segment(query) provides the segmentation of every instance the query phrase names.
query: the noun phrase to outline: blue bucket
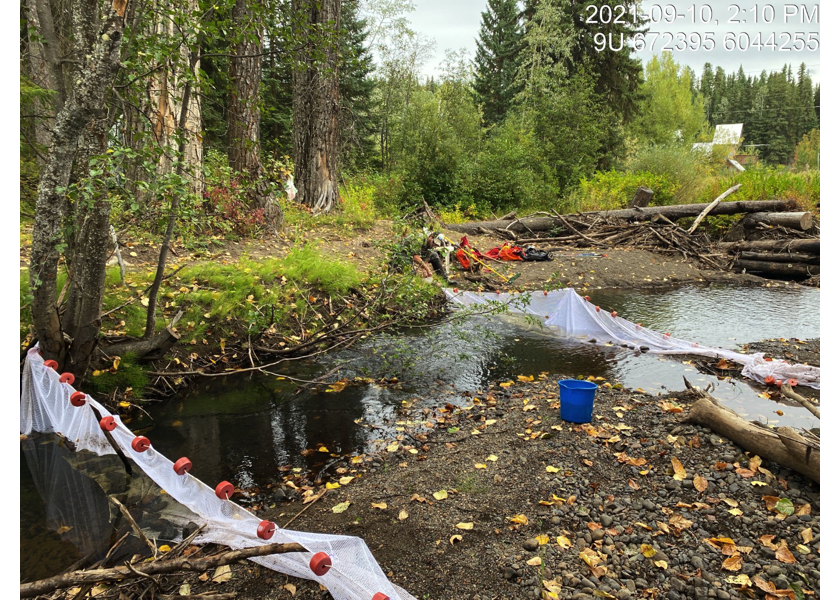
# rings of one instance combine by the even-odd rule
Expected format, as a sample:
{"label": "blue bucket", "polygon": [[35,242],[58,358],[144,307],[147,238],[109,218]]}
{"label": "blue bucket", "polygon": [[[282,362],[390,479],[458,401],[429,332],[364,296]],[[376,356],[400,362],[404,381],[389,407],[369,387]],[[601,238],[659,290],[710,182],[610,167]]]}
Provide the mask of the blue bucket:
{"label": "blue bucket", "polygon": [[576,423],[587,423],[591,421],[597,387],[597,384],[588,381],[576,380],[558,380],[560,400],[560,415],[563,420]]}

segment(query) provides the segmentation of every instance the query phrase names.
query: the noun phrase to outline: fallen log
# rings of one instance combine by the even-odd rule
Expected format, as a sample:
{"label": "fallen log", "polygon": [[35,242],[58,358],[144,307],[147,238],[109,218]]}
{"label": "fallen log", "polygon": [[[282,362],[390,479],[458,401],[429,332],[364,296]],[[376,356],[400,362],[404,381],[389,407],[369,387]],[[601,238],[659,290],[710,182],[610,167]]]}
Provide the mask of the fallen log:
{"label": "fallen log", "polygon": [[[510,232],[521,233],[529,231],[547,231],[564,228],[562,221],[554,217],[533,217],[514,220],[501,220],[452,224],[445,226],[450,230],[477,236],[484,230],[504,230]],[[658,215],[674,220],[686,217],[696,217],[709,205],[705,204],[689,204],[684,205],[660,206],[580,213],[584,217],[598,217],[609,219],[647,221]],[[743,213],[766,212],[779,212],[791,207],[791,202],[786,200],[767,200],[760,201],[721,202],[708,213],[712,215],[731,215]]]}
{"label": "fallen log", "polygon": [[809,231],[813,225],[813,215],[809,212],[761,212],[748,215],[742,221],[745,228],[754,229],[760,227],[761,225],[780,226],[801,231]]}
{"label": "fallen log", "polygon": [[816,265],[820,265],[820,257],[804,253],[773,253],[751,252],[741,252],[739,258],[743,260],[748,260],[765,261],[781,263],[802,263]]}
{"label": "fallen log", "polygon": [[261,546],[226,552],[215,556],[194,559],[187,557],[182,557],[128,566],[72,572],[46,579],[20,585],[20,597],[31,597],[74,586],[109,581],[119,581],[132,578],[185,571],[203,571],[243,559],[274,554],[293,552],[307,552],[304,547],[296,543],[281,544],[276,543]]}
{"label": "fallen log", "polygon": [[744,260],[735,260],[733,267],[736,271],[745,270],[749,272],[757,272],[782,276],[807,277],[815,275],[819,275],[820,267],[817,265],[810,265],[798,263],[784,263],[764,261]]}
{"label": "fallen log", "polygon": [[730,252],[751,251],[796,252],[801,252],[820,255],[820,241],[817,237],[816,239],[788,240],[765,240],[753,241],[721,242],[717,245]]}
{"label": "fallen log", "polygon": [[820,479],[820,450],[819,443],[805,438],[792,428],[786,427],[771,429],[754,422],[748,422],[705,392],[694,387],[690,387],[698,398],[680,421],[687,423],[705,426],[732,441],[748,451],[780,465],[791,469],[819,483]]}

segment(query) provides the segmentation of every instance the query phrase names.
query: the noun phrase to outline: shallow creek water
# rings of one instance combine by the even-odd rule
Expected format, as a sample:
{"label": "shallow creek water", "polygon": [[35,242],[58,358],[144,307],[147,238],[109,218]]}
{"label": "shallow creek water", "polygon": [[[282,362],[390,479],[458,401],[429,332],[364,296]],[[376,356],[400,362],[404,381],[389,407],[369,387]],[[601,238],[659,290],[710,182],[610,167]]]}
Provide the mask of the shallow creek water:
{"label": "shallow creek water", "polygon": [[[292,380],[259,374],[199,380],[188,393],[149,409],[150,416],[129,421],[128,426],[151,439],[156,449],[172,459],[188,455],[193,461],[192,474],[210,485],[225,479],[244,489],[276,480],[279,467],[287,465],[317,472],[329,468],[333,459],[323,453],[301,454],[305,450],[324,446],[334,455],[364,454],[380,450],[394,437],[403,402],[432,407],[450,401],[452,393],[480,390],[495,380],[548,373],[565,377],[594,376],[653,393],[683,389],[683,376],[696,385],[715,384],[713,394],[745,418],[764,420],[772,424],[811,427],[820,425],[805,409],[759,398],[763,387],[704,375],[683,360],[564,340],[547,329],[525,323],[520,317],[473,317],[460,329],[445,325],[367,340],[350,350],[293,366],[279,373],[307,381],[337,368],[330,380],[376,377],[376,381],[350,383],[341,392],[303,391]],[[743,288],[717,286],[649,291],[598,290],[590,292],[592,302],[650,328],[710,346],[739,349],[743,344],[769,338],[812,338],[820,336],[820,291],[812,288]],[[100,488],[86,484],[64,467],[70,462],[64,450],[38,441],[21,447],[21,578],[33,579],[58,572],[97,547],[108,549],[109,530],[107,502]],[[63,515],[77,502],[73,524]],[[381,383],[383,373],[399,382]],[[51,557],[47,563],[33,557],[45,554]],[[88,522],[87,532],[73,531]],[[46,479],[62,483],[44,487]]]}

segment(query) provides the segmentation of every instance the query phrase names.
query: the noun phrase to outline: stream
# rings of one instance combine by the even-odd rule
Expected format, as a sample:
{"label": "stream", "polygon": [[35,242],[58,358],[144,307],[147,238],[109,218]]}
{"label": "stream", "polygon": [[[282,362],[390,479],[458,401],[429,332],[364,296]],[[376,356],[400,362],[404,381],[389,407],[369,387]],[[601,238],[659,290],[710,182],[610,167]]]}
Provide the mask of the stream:
{"label": "stream", "polygon": [[[316,474],[330,467],[336,458],[381,451],[403,426],[410,427],[402,406],[431,407],[452,401],[453,395],[483,389],[492,381],[546,373],[566,378],[595,376],[655,394],[684,388],[683,376],[697,386],[715,385],[712,394],[747,419],[759,419],[774,425],[818,427],[820,422],[801,407],[760,398],[764,387],[702,374],[681,359],[634,353],[627,349],[566,341],[515,316],[471,317],[461,329],[447,324],[368,339],[351,349],[292,365],[274,375],[252,374],[200,380],[185,394],[148,408],[149,414],[126,423],[131,429],[150,438],[157,450],[172,459],[188,455],[193,461],[192,474],[212,486],[224,479],[243,489],[278,481],[278,467],[300,468]],[[770,338],[819,338],[820,290],[806,287],[760,288],[713,286],[648,291],[600,290],[589,292],[592,302],[650,328],[710,346],[739,350],[743,344]],[[66,449],[48,439],[36,438],[21,444],[21,581],[45,577],[62,571],[86,554],[103,554],[113,541],[113,527],[102,481],[69,466],[75,461]],[[344,390],[333,392],[305,388],[285,377],[309,380],[337,368],[328,381],[348,380]],[[112,471],[118,471],[114,457],[97,458]],[[155,523],[163,538],[166,524]]]}

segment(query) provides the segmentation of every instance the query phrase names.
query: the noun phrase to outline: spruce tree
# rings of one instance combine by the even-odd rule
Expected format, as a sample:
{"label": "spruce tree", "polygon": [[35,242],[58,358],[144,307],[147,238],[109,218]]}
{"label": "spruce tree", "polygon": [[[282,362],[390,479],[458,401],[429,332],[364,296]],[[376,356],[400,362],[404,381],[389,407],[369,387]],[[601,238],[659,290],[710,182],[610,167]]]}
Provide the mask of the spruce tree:
{"label": "spruce tree", "polygon": [[477,43],[476,62],[476,74],[474,88],[478,101],[483,107],[484,118],[487,123],[496,124],[502,121],[508,110],[514,97],[519,90],[515,83],[515,78],[522,46],[523,33],[516,0],[489,0],[487,10],[482,12],[482,22]]}

